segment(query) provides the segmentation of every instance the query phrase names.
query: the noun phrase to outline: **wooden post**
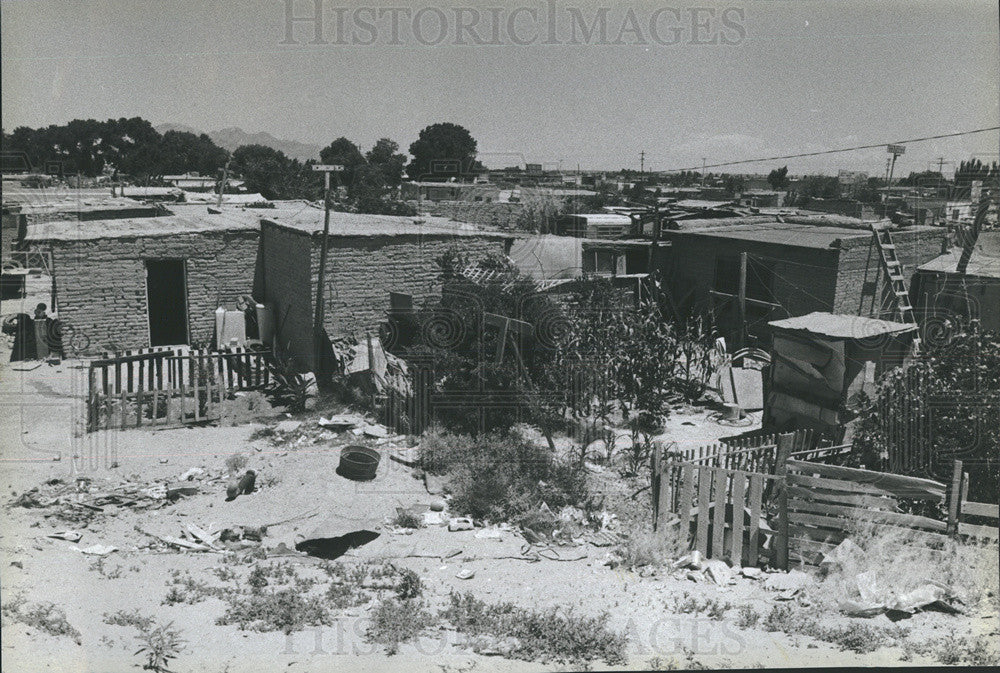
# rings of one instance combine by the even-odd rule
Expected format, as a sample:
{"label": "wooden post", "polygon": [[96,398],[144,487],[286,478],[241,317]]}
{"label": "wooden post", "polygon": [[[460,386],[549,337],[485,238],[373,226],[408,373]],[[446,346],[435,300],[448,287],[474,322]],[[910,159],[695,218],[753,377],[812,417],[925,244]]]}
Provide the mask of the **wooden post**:
{"label": "wooden post", "polygon": [[788,570],[788,501],[785,477],[787,472],[787,461],[794,447],[795,433],[778,434],[775,473],[776,479],[775,484],[778,509],[777,529],[775,539],[775,564],[779,569]]}
{"label": "wooden post", "polygon": [[962,489],[962,470],[963,464],[961,460],[955,460],[953,464],[953,474],[949,494],[947,528],[947,535],[954,537],[957,533],[958,525],[958,519],[961,511]]}
{"label": "wooden post", "polygon": [[740,347],[744,347],[746,343],[746,299],[747,279],[748,261],[746,252],[740,252],[740,270],[738,292],[739,332],[739,341]]}

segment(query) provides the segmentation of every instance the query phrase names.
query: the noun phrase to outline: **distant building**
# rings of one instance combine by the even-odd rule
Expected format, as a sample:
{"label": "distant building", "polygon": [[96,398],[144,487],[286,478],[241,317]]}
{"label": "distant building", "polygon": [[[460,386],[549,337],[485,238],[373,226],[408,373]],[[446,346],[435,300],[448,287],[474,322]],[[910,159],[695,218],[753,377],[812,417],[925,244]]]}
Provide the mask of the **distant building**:
{"label": "distant building", "polygon": [[784,206],[786,193],[782,191],[778,191],[767,189],[747,189],[740,194],[739,203],[742,205],[758,208],[780,208]]}
{"label": "distant building", "polygon": [[[824,224],[821,219],[799,217],[778,219],[758,216],[743,224],[737,219],[679,223],[693,228],[662,232],[672,245],[663,272],[668,288],[676,303],[713,313],[722,332],[731,336],[738,333],[739,317],[737,297],[740,285],[740,254],[747,253],[746,288],[748,332],[759,340],[767,340],[767,321],[819,311],[879,318],[893,318],[892,303],[873,234],[860,221],[853,227]],[[909,278],[917,268],[940,254],[948,233],[938,228],[915,227],[892,232],[905,277]]]}
{"label": "distant building", "polygon": [[559,218],[556,224],[558,232],[563,235],[584,238],[598,239],[623,238],[630,235],[633,225],[633,220],[625,215],[609,213],[591,213],[589,214],[580,214],[566,215]]}
{"label": "distant building", "polygon": [[964,272],[959,271],[962,249],[956,248],[919,266],[914,277],[911,290],[918,319],[924,326],[929,339],[936,333],[945,333],[959,322],[969,319],[979,320],[982,328],[988,331],[1000,332],[1000,231],[981,232],[971,252]]}

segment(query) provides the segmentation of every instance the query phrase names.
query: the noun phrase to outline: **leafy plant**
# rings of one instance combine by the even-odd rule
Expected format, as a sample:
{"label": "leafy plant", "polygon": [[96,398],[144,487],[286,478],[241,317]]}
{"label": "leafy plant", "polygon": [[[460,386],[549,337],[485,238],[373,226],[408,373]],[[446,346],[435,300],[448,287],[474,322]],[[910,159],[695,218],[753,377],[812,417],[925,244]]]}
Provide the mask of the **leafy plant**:
{"label": "leafy plant", "polygon": [[159,625],[154,628],[141,628],[138,636],[141,646],[134,654],[144,656],[146,660],[141,669],[152,671],[156,673],[171,673],[169,669],[170,661],[176,658],[181,651],[184,643],[180,636],[180,631],[172,628],[173,622],[163,625]]}
{"label": "leafy plant", "polygon": [[372,610],[370,624],[366,632],[366,639],[370,642],[384,645],[388,654],[397,654],[400,643],[409,642],[437,621],[427,610],[421,601],[414,599],[399,600],[392,598],[387,598],[378,602]]}
{"label": "leafy plant", "polygon": [[55,636],[70,636],[78,645],[82,643],[82,637],[79,631],[69,624],[65,612],[60,608],[51,603],[45,602],[34,604],[27,603],[23,597],[20,596],[4,604],[0,608],[3,615],[13,620],[35,628]]}

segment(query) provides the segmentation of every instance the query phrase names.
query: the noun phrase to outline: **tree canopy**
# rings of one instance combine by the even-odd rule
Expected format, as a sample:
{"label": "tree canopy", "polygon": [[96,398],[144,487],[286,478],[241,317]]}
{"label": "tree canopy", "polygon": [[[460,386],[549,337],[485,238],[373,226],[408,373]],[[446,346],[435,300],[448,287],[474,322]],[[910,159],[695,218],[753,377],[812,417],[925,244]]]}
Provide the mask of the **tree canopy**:
{"label": "tree canopy", "polygon": [[407,174],[412,179],[442,179],[467,174],[482,166],[476,161],[477,143],[469,131],[460,125],[446,122],[431,125],[420,131],[418,139],[409,146],[409,153],[414,157],[407,167]]}
{"label": "tree canopy", "polygon": [[788,166],[781,167],[783,168],[773,170],[767,175],[767,180],[772,189],[776,191],[781,191],[787,189],[789,183],[788,180]]}

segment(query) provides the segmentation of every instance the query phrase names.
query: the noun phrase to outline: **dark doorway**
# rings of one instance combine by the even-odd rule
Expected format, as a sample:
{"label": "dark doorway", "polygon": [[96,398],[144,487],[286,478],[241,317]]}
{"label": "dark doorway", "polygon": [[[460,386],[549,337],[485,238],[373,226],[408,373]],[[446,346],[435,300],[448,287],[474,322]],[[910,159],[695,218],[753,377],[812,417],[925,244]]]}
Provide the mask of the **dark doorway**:
{"label": "dark doorway", "polygon": [[167,260],[146,260],[146,279],[148,314],[151,346],[188,344],[185,265],[184,260],[176,259]]}

